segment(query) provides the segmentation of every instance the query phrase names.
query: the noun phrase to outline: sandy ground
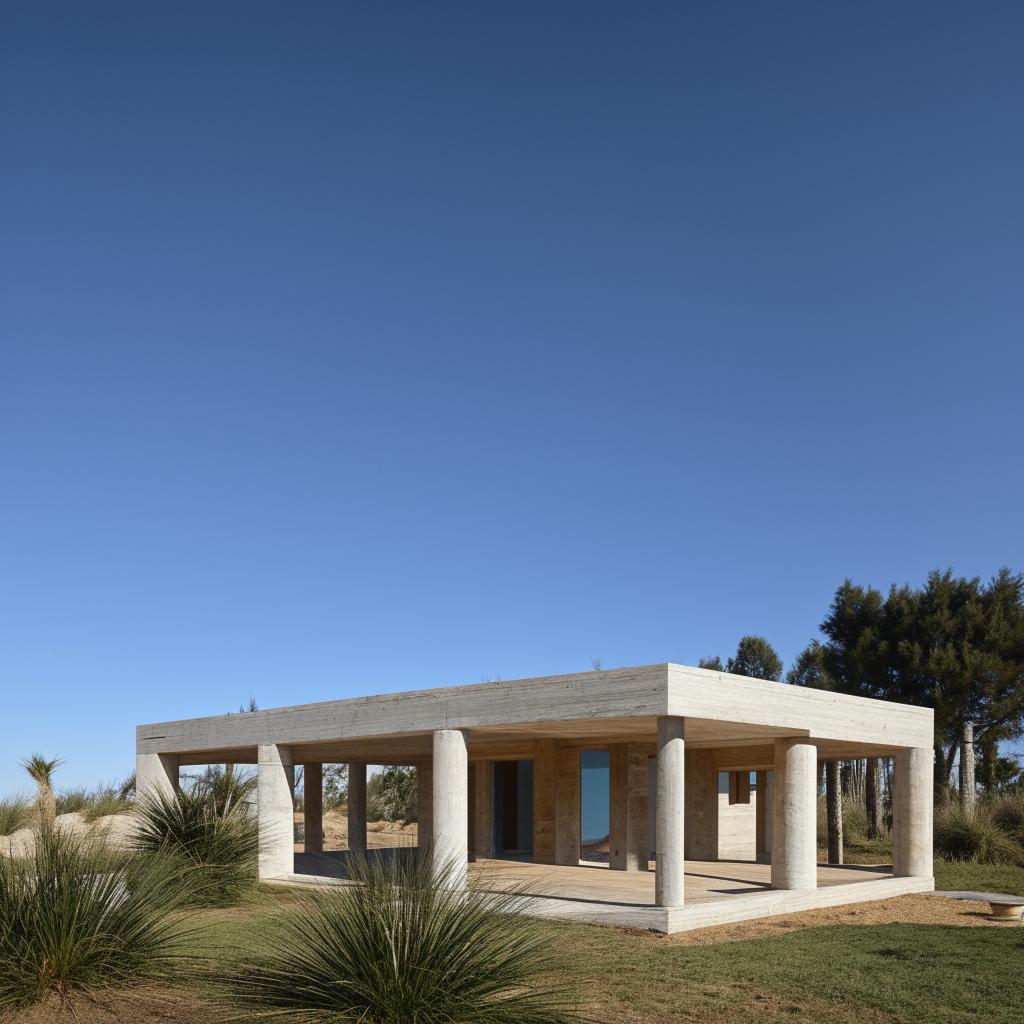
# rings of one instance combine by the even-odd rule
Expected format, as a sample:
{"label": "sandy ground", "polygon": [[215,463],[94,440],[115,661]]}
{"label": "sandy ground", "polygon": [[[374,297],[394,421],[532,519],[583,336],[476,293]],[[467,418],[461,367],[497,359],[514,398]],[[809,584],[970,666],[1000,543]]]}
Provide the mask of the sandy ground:
{"label": "sandy ground", "polygon": [[[90,823],[80,811],[57,816],[54,823],[57,830],[77,834],[95,833],[103,836],[114,845],[125,846],[133,828],[133,818],[128,815],[112,815],[99,818]],[[33,850],[35,839],[35,830],[31,828],[23,828],[8,836],[0,836],[0,853],[15,856],[25,856]]]}
{"label": "sandy ground", "polygon": [[[379,821],[367,823],[367,844],[369,848],[416,847],[418,832],[416,822],[405,825],[399,823]],[[336,809],[325,812],[323,816],[324,835],[325,835],[324,847],[325,851],[343,850],[348,848],[347,815],[345,809]],[[297,812],[294,817],[296,822],[304,822],[304,817],[301,812]],[[303,852],[303,844],[299,843],[295,845],[296,852]]]}
{"label": "sandy ground", "polygon": [[994,920],[991,916],[988,904],[918,894],[898,897],[876,902],[819,909],[771,918],[718,926],[659,937],[658,941],[684,945],[704,945],[774,936],[805,928],[839,925],[876,925],[901,924],[1007,928],[1022,926],[1018,923]]}

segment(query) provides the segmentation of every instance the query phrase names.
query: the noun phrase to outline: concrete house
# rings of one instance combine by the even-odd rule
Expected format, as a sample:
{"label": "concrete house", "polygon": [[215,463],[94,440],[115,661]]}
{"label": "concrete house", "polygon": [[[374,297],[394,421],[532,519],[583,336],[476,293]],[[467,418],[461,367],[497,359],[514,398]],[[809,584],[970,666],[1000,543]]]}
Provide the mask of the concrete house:
{"label": "concrete house", "polygon": [[[264,835],[259,871],[263,879],[338,884],[342,859],[322,853],[321,782],[323,764],[349,764],[349,847],[366,849],[366,765],[412,765],[417,769],[419,840],[446,863],[456,864],[458,885],[471,873],[511,881],[533,894],[531,909],[539,914],[671,932],[805,909],[871,900],[932,889],[933,712],[927,709],[813,690],[673,664],[425,690],[138,726],[137,733],[138,792],[176,788],[180,766],[217,763],[257,764],[258,812]],[[894,757],[894,865],[875,868],[831,866],[817,863],[816,812],[818,762],[875,756]],[[608,756],[608,828],[606,864],[581,859],[581,767],[595,751]],[[292,794],[295,765],[305,766],[305,852],[293,850]],[[728,773],[728,795],[719,795],[721,773]]]}

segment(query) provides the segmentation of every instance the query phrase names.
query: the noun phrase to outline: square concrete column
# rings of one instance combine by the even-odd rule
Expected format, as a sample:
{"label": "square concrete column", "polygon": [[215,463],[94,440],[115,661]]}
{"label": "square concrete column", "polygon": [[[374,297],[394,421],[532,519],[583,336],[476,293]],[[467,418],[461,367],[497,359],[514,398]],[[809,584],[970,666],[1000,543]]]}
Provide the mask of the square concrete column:
{"label": "square concrete column", "polygon": [[432,838],[433,826],[433,775],[431,762],[421,762],[416,765],[417,797],[417,846],[422,851],[429,850]]}
{"label": "square concrete column", "polygon": [[767,771],[758,771],[756,775],[755,816],[755,857],[758,862],[765,863],[770,862],[772,814],[772,798],[771,794],[772,774]]}
{"label": "square concrete column", "polygon": [[555,863],[555,823],[556,819],[555,774],[555,740],[540,740],[535,743],[533,779],[534,791],[533,824],[534,823],[533,858],[536,863],[551,864]]}
{"label": "square concrete column", "polygon": [[933,807],[934,753],[930,747],[899,750],[894,758],[893,828],[894,832],[894,876],[930,878],[933,874]]}
{"label": "square concrete column", "polygon": [[161,795],[173,796],[179,790],[179,764],[177,755],[152,753],[139,753],[136,757],[136,800]]}
{"label": "square concrete column", "polygon": [[347,817],[348,835],[348,851],[360,855],[365,855],[367,851],[367,797],[366,793],[367,771],[365,764],[348,763]]}
{"label": "square concrete column", "polygon": [[649,866],[648,829],[648,755],[646,746],[631,744],[614,744],[609,747],[610,844],[609,867],[616,870],[647,871]]}
{"label": "square concrete column", "polygon": [[808,738],[778,738],[775,742],[775,777],[773,799],[773,830],[771,865],[771,882],[773,889],[808,890],[817,888],[817,748]]}
{"label": "square concrete column", "polygon": [[657,799],[655,903],[663,907],[682,907],[684,900],[685,862],[684,816],[685,800],[685,763],[684,718],[666,715],[657,719]]}
{"label": "square concrete column", "polygon": [[719,808],[718,773],[714,764],[714,752],[710,750],[687,750],[685,756],[685,858],[696,860],[716,860],[718,856]]}
{"label": "square concrete column", "polygon": [[260,744],[258,749],[257,789],[258,799],[257,810],[261,836],[258,874],[261,879],[279,877],[294,874],[294,814],[293,795],[294,773],[290,748],[275,744]]}
{"label": "square concrete column", "polygon": [[485,859],[493,856],[493,832],[492,809],[493,777],[493,761],[476,761],[471,767],[471,776],[472,782],[471,849],[474,859]]}
{"label": "square concrete column", "polygon": [[322,782],[323,776],[321,763],[305,763],[303,769],[304,852],[309,853],[321,853],[323,849],[323,813]]}
{"label": "square concrete column", "polygon": [[580,853],[581,808],[580,803],[580,755],[577,749],[556,744],[555,753],[555,864],[579,867]]}
{"label": "square concrete column", "polygon": [[435,865],[440,869],[450,873],[449,880],[455,887],[463,888],[467,879],[469,803],[468,784],[468,756],[465,736],[461,730],[444,729],[433,732],[433,822],[432,855]]}

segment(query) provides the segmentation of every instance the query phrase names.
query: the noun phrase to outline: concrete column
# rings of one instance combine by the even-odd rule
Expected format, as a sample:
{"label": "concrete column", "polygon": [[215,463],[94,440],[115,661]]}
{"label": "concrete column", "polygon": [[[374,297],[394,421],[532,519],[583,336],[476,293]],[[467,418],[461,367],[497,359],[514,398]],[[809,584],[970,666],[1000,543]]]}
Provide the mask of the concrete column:
{"label": "concrete column", "polygon": [[433,771],[431,762],[421,762],[416,765],[417,791],[417,846],[422,851],[429,850],[433,832]]}
{"label": "concrete column", "polygon": [[140,800],[162,794],[173,796],[179,789],[179,766],[177,754],[138,753],[136,757],[136,798]]}
{"label": "concrete column", "polygon": [[714,765],[714,752],[710,750],[687,750],[685,754],[685,858],[697,860],[715,860],[718,856],[719,796],[718,791],[718,774]]}
{"label": "concrete column", "polygon": [[683,718],[665,716],[657,719],[657,756],[656,893],[656,905],[666,907],[679,907],[683,905],[685,870],[684,860],[685,752]]}
{"label": "concrete column", "polygon": [[894,757],[894,799],[893,806],[894,828],[894,875],[908,877],[931,877],[933,873],[932,827],[934,754],[930,747],[899,750]]}
{"label": "concrete column", "polygon": [[755,858],[758,862],[765,863],[769,862],[770,856],[769,831],[770,816],[768,786],[769,772],[759,770],[756,774],[755,801]]}
{"label": "concrete column", "polygon": [[303,769],[304,852],[309,853],[321,853],[324,849],[322,784],[323,775],[321,763],[305,763]]}
{"label": "concrete column", "polygon": [[775,741],[775,778],[773,840],[771,866],[771,885],[775,889],[806,890],[817,888],[816,836],[817,751],[815,746],[808,738],[781,738]]}
{"label": "concrete column", "polygon": [[555,827],[556,813],[555,790],[555,740],[542,740],[536,742],[534,754],[534,814],[534,859],[536,863],[555,864]]}
{"label": "concrete column", "polygon": [[493,831],[492,808],[493,784],[493,761],[475,761],[471,771],[473,783],[472,802],[472,852],[475,859],[485,859],[493,856]]}
{"label": "concrete column", "polygon": [[580,802],[580,757],[577,749],[556,745],[555,754],[555,863],[560,865],[579,866],[581,817]]}
{"label": "concrete column", "polygon": [[433,735],[433,825],[432,854],[435,863],[440,869],[451,872],[450,881],[457,888],[465,887],[467,875],[468,846],[468,758],[465,737],[461,730],[436,730]]}
{"label": "concrete column", "polygon": [[649,866],[648,829],[648,756],[646,748],[637,744],[614,744],[609,747],[610,845],[609,868],[630,871],[647,871]]}
{"label": "concrete column", "polygon": [[262,879],[294,874],[294,845],[293,790],[294,775],[290,748],[275,744],[261,744],[258,749],[257,791],[258,797],[258,818],[261,836],[258,875]]}
{"label": "concrete column", "polygon": [[367,769],[365,764],[348,763],[347,807],[348,851],[358,855],[365,855],[367,851],[367,804],[366,791]]}

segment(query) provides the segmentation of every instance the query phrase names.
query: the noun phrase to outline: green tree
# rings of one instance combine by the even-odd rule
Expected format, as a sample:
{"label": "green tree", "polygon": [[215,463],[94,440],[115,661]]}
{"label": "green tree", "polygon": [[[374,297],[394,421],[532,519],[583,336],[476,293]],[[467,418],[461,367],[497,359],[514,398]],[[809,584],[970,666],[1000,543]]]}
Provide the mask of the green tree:
{"label": "green tree", "polygon": [[417,787],[416,770],[410,767],[400,766],[388,766],[367,781],[367,804],[369,820],[402,821],[407,822],[416,821]]}
{"label": "green tree", "polygon": [[699,660],[698,667],[709,670],[716,671],[725,671],[721,658],[717,656],[704,657]]}
{"label": "green tree", "polygon": [[747,676],[772,681],[780,681],[784,664],[766,637],[754,635],[748,635],[741,638],[738,644],[735,658],[728,658],[726,671],[732,674]]}

